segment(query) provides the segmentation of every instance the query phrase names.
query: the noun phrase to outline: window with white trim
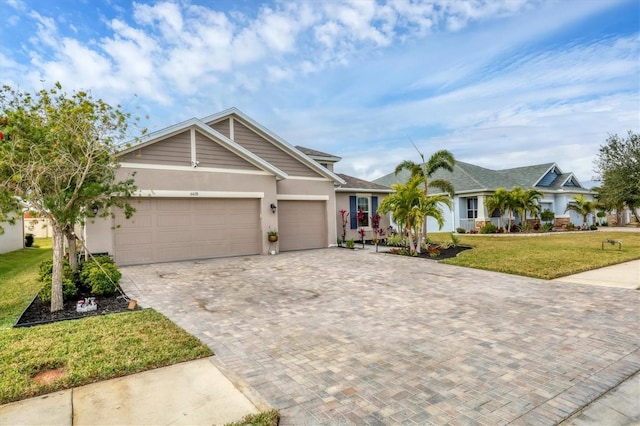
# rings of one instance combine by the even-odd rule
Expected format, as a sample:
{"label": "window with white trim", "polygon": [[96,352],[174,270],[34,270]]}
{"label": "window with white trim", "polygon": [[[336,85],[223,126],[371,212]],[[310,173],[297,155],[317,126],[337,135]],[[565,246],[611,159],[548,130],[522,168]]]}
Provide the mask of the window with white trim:
{"label": "window with white trim", "polygon": [[474,219],[478,217],[478,201],[477,197],[469,197],[471,198],[467,198],[467,218],[470,219]]}

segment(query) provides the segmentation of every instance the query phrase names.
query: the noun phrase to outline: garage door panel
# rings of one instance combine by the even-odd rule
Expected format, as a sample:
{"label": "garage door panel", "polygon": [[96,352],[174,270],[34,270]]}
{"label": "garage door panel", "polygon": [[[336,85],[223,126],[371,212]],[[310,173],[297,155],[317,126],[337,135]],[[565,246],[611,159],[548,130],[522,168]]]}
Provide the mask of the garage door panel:
{"label": "garage door panel", "polygon": [[318,248],[323,248],[328,247],[327,236],[326,202],[322,201],[280,201],[278,208],[279,236],[279,245],[280,251],[296,250]]}
{"label": "garage door panel", "polygon": [[123,265],[239,255],[256,254],[261,253],[261,247],[259,214],[260,200],[256,199],[172,199],[150,198],[131,203],[136,207],[137,211],[131,220],[124,219],[123,214],[117,214],[114,223],[122,225],[115,229],[114,245],[116,262]]}

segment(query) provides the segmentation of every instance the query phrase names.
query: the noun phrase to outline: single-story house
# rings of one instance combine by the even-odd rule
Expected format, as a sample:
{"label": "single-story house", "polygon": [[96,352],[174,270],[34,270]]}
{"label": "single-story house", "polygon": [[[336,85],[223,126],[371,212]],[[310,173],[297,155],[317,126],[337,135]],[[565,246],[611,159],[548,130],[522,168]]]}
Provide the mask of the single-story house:
{"label": "single-story house", "polygon": [[22,249],[24,246],[24,233],[23,228],[24,228],[22,215],[16,219],[14,224],[7,222],[0,223],[4,232],[0,234],[0,254]]}
{"label": "single-story house", "polygon": [[[577,195],[583,195],[588,199],[594,199],[594,192],[582,186],[574,174],[570,172],[563,172],[556,163],[550,163],[499,170],[492,170],[457,160],[453,172],[438,170],[431,179],[444,179],[450,181],[455,189],[452,209],[442,205],[446,221],[441,232],[452,232],[459,228],[463,228],[467,231],[477,229],[489,221],[498,226],[498,211],[491,217],[485,205],[485,200],[501,187],[511,190],[515,186],[519,186],[526,190],[534,188],[543,194],[540,202],[542,210],[552,210],[555,215],[555,226],[561,227],[570,222],[578,226],[582,225],[582,216],[572,211],[564,213],[567,206]],[[389,186],[399,182],[404,183],[409,179],[409,172],[404,170],[397,175],[391,173],[373,181],[379,184]],[[430,217],[427,224],[430,230],[438,230],[438,224]],[[505,213],[502,221],[505,225],[508,218]],[[593,220],[593,212],[588,219],[590,224]]]}
{"label": "single-story house", "polygon": [[[146,135],[118,154],[120,165],[117,176],[123,180],[133,174],[138,191],[131,202],[137,212],[128,220],[115,208],[111,217],[88,220],[83,234],[88,251],[112,254],[119,265],[188,260],[328,247],[337,243],[336,189],[347,184],[346,180],[333,172],[333,164],[341,158],[318,152],[312,158],[236,108],[232,108],[201,119],[194,118]],[[268,241],[267,232],[278,230],[279,239],[275,244]]]}
{"label": "single-story house", "polygon": [[[374,236],[372,218],[377,212],[377,207],[384,197],[394,192],[390,187],[374,183],[338,172],[339,177],[345,182],[336,187],[336,204],[337,238],[341,240],[344,232],[345,240],[353,239],[355,241],[361,240],[360,230],[365,229],[364,239],[371,240]],[[325,167],[332,171],[336,162],[340,161],[341,157],[299,146],[295,147]],[[378,228],[384,230],[391,225],[389,214],[380,216]],[[363,213],[358,220],[358,209]],[[343,217],[341,211],[345,212]]]}

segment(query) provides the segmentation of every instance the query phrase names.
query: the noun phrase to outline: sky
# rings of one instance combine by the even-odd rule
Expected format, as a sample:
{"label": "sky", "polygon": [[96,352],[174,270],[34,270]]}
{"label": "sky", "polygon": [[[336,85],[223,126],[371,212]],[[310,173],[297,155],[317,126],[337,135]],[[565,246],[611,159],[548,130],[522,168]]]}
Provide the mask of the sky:
{"label": "sky", "polygon": [[234,106],[293,145],[300,145],[342,157],[335,171],[371,181],[393,171],[402,160],[420,161],[418,150],[427,157],[441,149],[449,150],[456,159],[492,169],[499,169],[555,162],[563,172],[573,172],[583,184],[595,176],[593,160],[610,134],[626,135],[628,130],[640,131],[640,3],[636,0],[394,0],[201,1],[193,0],[142,1],[103,0],[0,0],[3,24],[0,28],[0,83],[25,91],[45,89],[60,81],[65,91],[84,90],[143,119],[142,124],[152,132],[193,117],[201,118]]}

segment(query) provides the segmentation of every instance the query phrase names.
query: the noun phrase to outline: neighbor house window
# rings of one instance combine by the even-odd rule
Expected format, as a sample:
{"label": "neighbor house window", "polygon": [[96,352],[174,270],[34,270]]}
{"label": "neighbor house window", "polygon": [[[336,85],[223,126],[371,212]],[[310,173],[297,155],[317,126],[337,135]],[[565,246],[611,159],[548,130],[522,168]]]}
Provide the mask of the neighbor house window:
{"label": "neighbor house window", "polygon": [[369,197],[357,197],[357,206],[358,212],[362,211],[362,218],[358,220],[358,226],[364,227],[369,226]]}
{"label": "neighbor house window", "polygon": [[473,197],[471,198],[467,198],[467,218],[470,219],[474,219],[478,217],[477,215],[478,211],[478,201],[477,197]]}

